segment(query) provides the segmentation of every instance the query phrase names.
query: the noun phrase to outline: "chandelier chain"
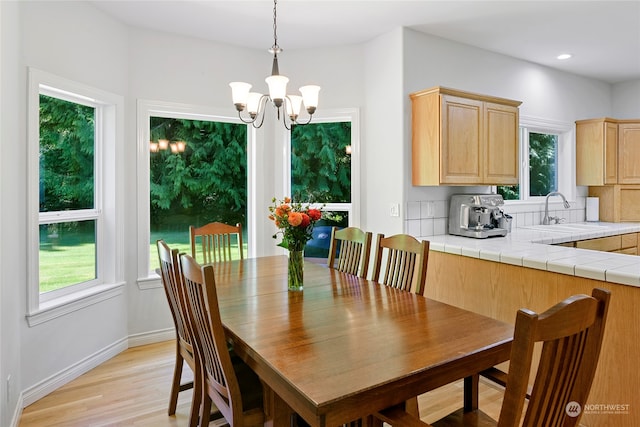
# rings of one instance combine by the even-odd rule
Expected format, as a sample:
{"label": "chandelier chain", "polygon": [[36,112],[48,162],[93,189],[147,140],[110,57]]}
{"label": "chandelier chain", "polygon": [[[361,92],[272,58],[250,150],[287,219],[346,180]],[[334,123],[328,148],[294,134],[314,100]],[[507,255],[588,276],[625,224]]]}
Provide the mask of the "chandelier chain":
{"label": "chandelier chain", "polygon": [[273,26],[274,40],[274,44],[271,49],[275,52],[279,52],[280,50],[277,39],[277,0],[274,0],[273,15]]}

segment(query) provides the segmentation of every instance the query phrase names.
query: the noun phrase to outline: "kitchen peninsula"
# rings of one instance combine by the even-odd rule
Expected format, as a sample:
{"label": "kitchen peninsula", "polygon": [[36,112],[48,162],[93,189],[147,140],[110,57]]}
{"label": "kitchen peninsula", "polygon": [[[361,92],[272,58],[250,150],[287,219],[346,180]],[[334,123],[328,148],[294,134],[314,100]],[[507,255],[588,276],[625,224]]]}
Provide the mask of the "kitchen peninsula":
{"label": "kitchen peninsula", "polygon": [[620,405],[623,410],[612,413],[586,409],[581,423],[586,426],[637,426],[640,418],[640,396],[637,392],[640,376],[636,361],[640,350],[640,260],[637,256],[560,246],[569,242],[640,232],[640,223],[580,223],[516,228],[505,237],[474,239],[449,235],[430,236],[430,255],[425,296],[505,321],[513,323],[517,309],[526,308],[541,312],[570,295],[579,293],[590,294],[594,286],[611,290],[612,298],[599,365],[588,402],[591,405]]}

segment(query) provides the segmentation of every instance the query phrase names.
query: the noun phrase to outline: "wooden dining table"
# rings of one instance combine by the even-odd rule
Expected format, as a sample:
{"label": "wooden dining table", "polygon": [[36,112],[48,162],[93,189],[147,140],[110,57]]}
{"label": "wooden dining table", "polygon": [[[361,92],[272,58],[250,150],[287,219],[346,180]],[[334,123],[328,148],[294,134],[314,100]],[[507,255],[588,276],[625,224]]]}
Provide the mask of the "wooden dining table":
{"label": "wooden dining table", "polygon": [[[514,326],[497,320],[417,295],[392,288],[309,262],[304,265],[304,289],[298,292],[287,291],[287,256],[272,256],[241,260],[215,265],[215,278],[223,325],[236,353],[257,373],[267,388],[267,425],[281,426],[289,425],[289,416],[294,411],[312,426],[337,426],[368,415],[462,378],[477,378],[477,373],[509,359]],[[466,397],[467,405],[477,405],[477,387],[474,396]]]}

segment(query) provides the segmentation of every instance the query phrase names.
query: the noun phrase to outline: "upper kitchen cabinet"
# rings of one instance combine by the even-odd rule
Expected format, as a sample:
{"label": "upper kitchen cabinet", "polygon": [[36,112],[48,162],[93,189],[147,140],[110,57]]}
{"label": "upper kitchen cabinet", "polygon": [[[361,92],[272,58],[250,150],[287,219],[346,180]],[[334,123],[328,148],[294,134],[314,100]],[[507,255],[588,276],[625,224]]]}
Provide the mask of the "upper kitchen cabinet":
{"label": "upper kitchen cabinet", "polygon": [[640,120],[619,120],[608,118],[593,119],[576,121],[576,185],[597,186],[616,184],[640,184]]}
{"label": "upper kitchen cabinet", "polygon": [[411,94],[412,108],[412,185],[514,185],[518,183],[518,146],[519,106],[522,102],[439,87],[429,89]]}
{"label": "upper kitchen cabinet", "polygon": [[618,184],[640,184],[640,120],[632,121],[619,121],[618,126]]}
{"label": "upper kitchen cabinet", "polygon": [[576,121],[576,185],[596,185],[617,184],[618,174],[618,124],[613,118],[596,119]]}

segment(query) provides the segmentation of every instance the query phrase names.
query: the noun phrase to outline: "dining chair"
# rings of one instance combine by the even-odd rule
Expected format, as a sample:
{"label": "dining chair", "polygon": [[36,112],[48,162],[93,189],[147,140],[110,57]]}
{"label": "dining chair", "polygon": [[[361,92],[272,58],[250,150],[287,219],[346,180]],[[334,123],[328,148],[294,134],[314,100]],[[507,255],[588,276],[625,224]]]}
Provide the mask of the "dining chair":
{"label": "dining chair", "polygon": [[[197,253],[200,252],[202,258],[199,262],[204,264],[223,261],[230,261],[232,258],[232,248],[234,239],[237,245],[239,258],[243,259],[242,225],[238,222],[235,226],[217,222],[212,222],[200,227],[189,226],[191,252],[191,256],[198,261]],[[231,238],[235,235],[235,239]]]}
{"label": "dining chair", "polygon": [[[509,367],[501,410],[497,422],[480,410],[465,412],[461,409],[432,424],[433,427],[471,426],[488,426],[513,427],[521,425],[525,398],[530,395],[522,424],[525,427],[554,427],[578,425],[595,373],[600,352],[610,300],[610,291],[597,288],[590,295],[573,295],[540,314],[521,308],[517,313]],[[393,426],[429,426],[418,418],[409,414],[399,406],[378,412],[375,416]],[[543,343],[532,391],[528,394],[528,382],[536,343]]]}
{"label": "dining chair", "polygon": [[[429,240],[420,241],[410,235],[402,234],[386,237],[382,234],[377,234],[376,250],[372,280],[392,287],[422,295],[424,296],[429,251]],[[386,251],[386,258],[384,274],[381,280],[383,257]]]}
{"label": "dining chair", "polygon": [[200,266],[193,257],[183,254],[180,258],[181,269],[189,316],[194,331],[195,355],[202,381],[202,393],[199,418],[201,427],[208,425],[212,402],[216,406],[230,426],[262,426],[264,422],[263,386],[257,375],[237,356],[232,357],[228,349],[227,340],[221,319],[215,283],[213,266]]}
{"label": "dining chair", "polygon": [[[194,388],[194,380],[181,385],[182,372],[185,361],[196,377],[197,369],[195,362],[194,355],[192,332],[189,325],[185,297],[181,290],[180,282],[181,276],[179,271],[178,250],[172,249],[162,240],[157,240],[157,247],[161,277],[176,331],[176,356],[168,410],[168,415],[174,415],[176,411],[178,396],[180,392]],[[201,396],[200,392],[194,391],[192,401],[189,426],[193,427],[197,425]]]}
{"label": "dining chair", "polygon": [[327,265],[331,268],[353,275],[358,275],[359,277],[366,278],[368,270],[372,237],[372,233],[364,231],[355,227],[351,227],[340,229],[336,227],[332,227],[329,252]]}

